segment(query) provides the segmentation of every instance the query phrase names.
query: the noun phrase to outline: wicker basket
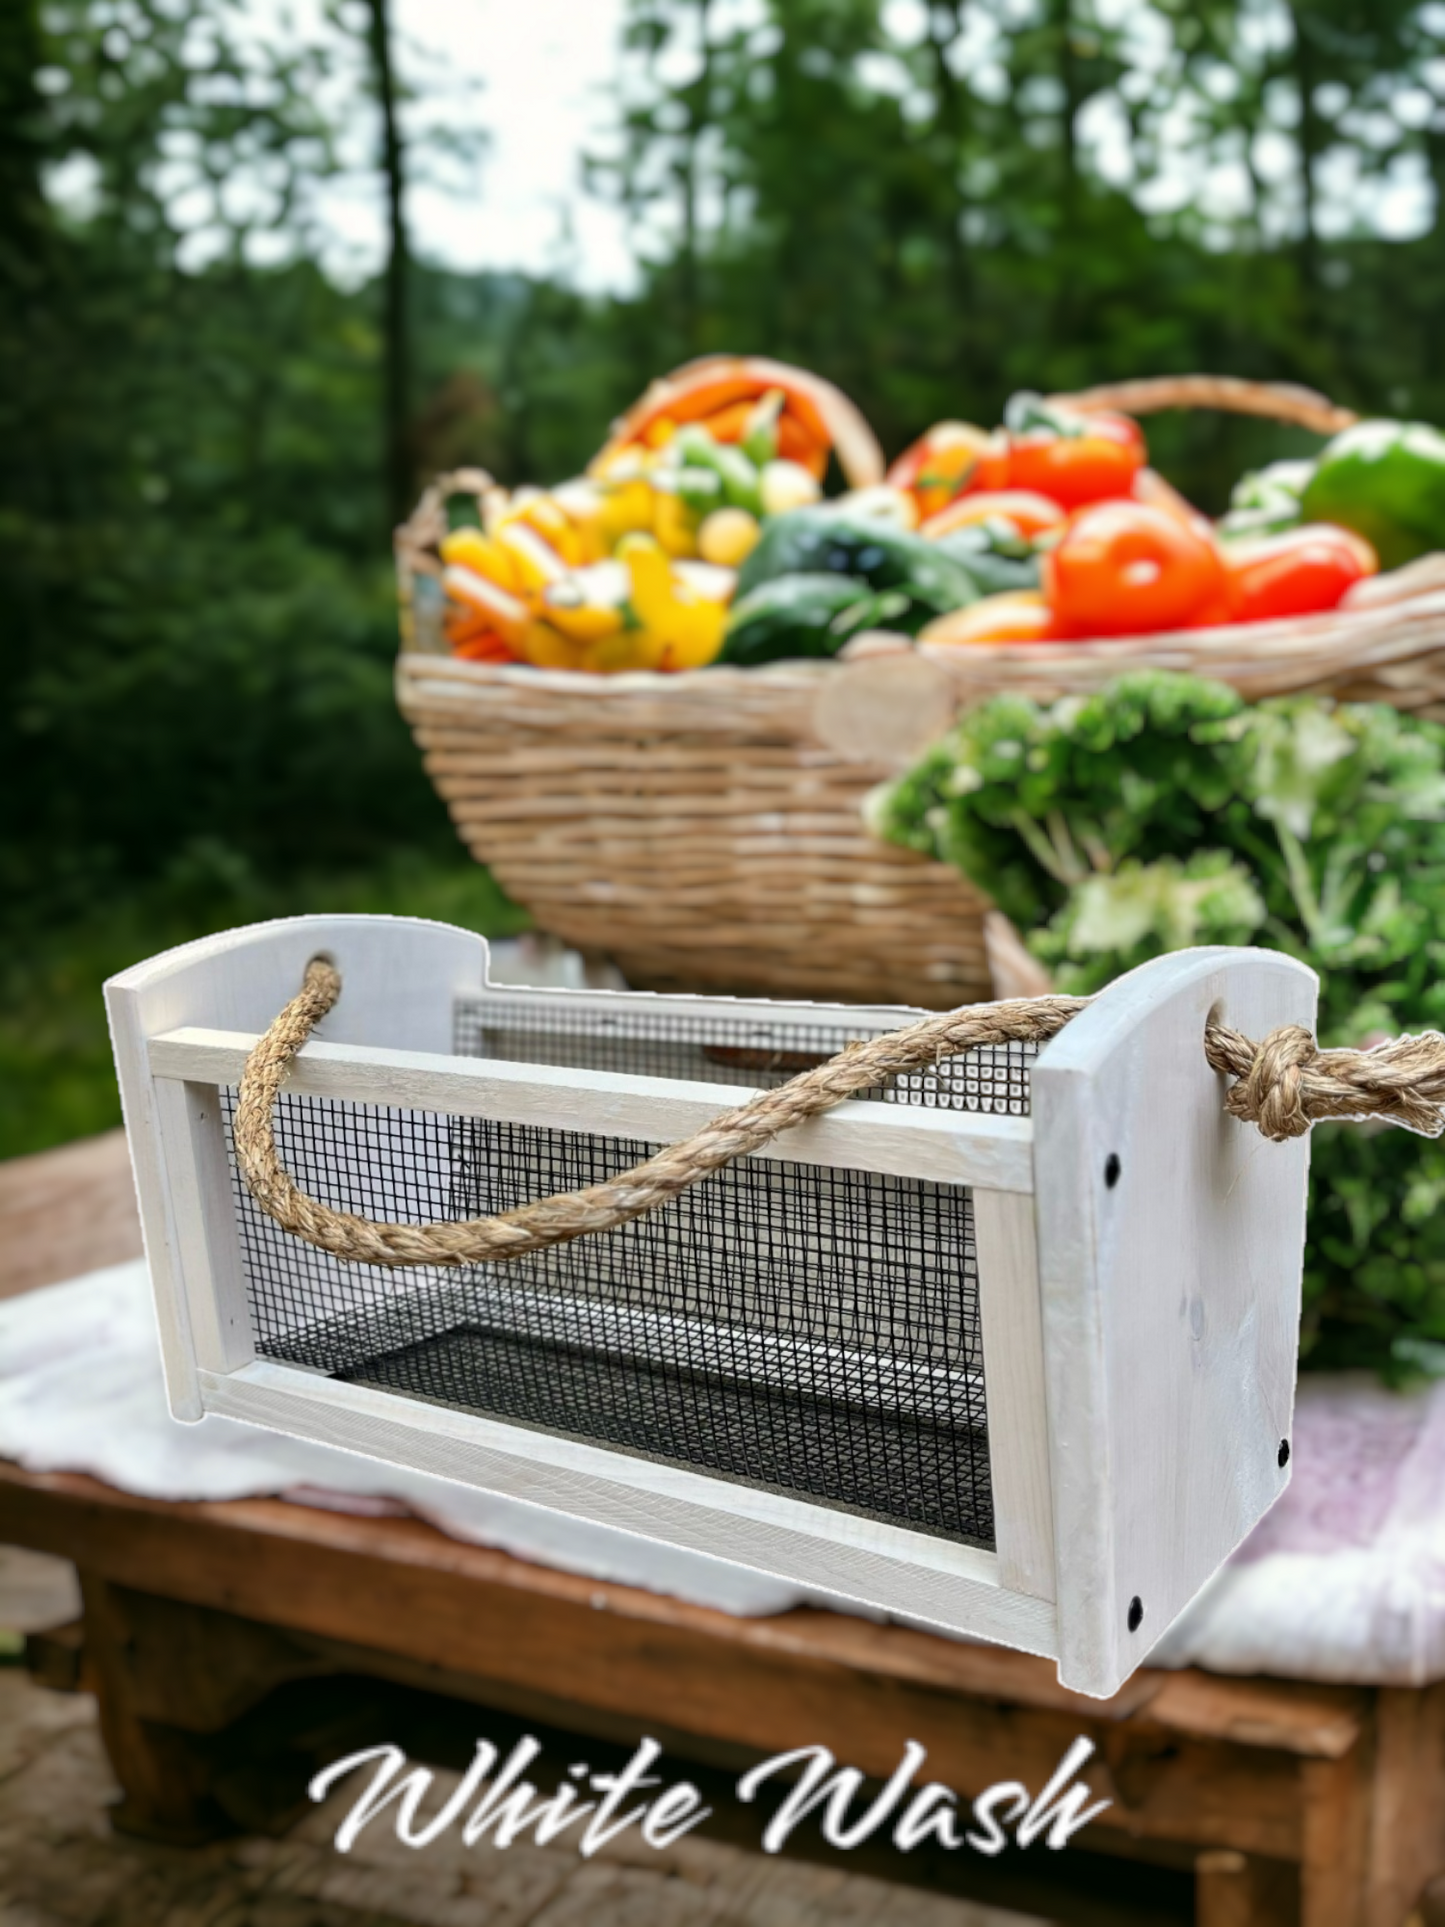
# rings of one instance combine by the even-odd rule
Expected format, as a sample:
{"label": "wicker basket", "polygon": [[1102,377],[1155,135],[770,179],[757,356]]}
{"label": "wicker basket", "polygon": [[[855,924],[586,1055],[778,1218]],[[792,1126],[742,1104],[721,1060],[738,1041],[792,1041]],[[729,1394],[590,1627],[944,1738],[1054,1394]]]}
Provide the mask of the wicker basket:
{"label": "wicker basket", "polygon": [[[585,951],[609,954],[636,988],[690,988],[947,1007],[991,994],[984,897],[948,866],[875,842],[860,821],[862,797],[945,727],[956,708],[1008,687],[1042,697],[1094,688],[1129,667],[1152,665],[1217,675],[1253,698],[1305,689],[1445,716],[1445,556],[1360,585],[1339,613],[1292,621],[1068,645],[1014,644],[920,651],[872,660],[607,677],[454,661],[444,650],[436,543],[444,528],[444,494],[491,486],[476,470],[440,478],[398,538],[403,640],[396,690],[433,780],[471,853],[549,930]],[[1175,407],[1225,407],[1332,434],[1354,418],[1305,390],[1192,376],[1090,390],[1074,403],[1139,413]]]}

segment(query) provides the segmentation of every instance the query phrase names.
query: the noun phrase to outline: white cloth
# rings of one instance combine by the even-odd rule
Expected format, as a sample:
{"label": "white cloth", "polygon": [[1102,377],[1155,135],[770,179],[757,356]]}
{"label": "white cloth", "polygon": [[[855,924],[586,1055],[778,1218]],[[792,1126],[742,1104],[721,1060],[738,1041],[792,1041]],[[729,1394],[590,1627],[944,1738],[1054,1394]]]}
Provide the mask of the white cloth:
{"label": "white cloth", "polygon": [[82,1471],[131,1494],[178,1500],[222,1500],[271,1494],[337,1510],[413,1513],[457,1539],[491,1546],[560,1569],[667,1593],[741,1615],[773,1614],[800,1602],[799,1589],[707,1555],[663,1547],[626,1533],[557,1515],[533,1505],[213,1415],[189,1425],[174,1421],[167,1409],[147,1269],[141,1260],[0,1302],[0,1455],[32,1471]]}
{"label": "white cloth", "polygon": [[[808,1600],[805,1591],[719,1559],[661,1547],[623,1532],[551,1514],[541,1508],[218,1417],[181,1425],[166,1410],[147,1271],[138,1261],[0,1303],[0,1455],[36,1471],[84,1471],[125,1491],[156,1498],[217,1500],[266,1494],[356,1512],[416,1514],[457,1539],[489,1545],[544,1565],[666,1593],[741,1615],[773,1614]],[[1150,1664],[1365,1684],[1420,1685],[1445,1674],[1445,1384],[1409,1395],[1391,1394],[1365,1379],[1304,1379],[1293,1437],[1294,1477],[1284,1497],[1156,1649]]]}
{"label": "white cloth", "polygon": [[1201,1666],[1224,1674],[1267,1674],[1364,1685],[1418,1686],[1445,1677],[1445,1381],[1409,1394],[1392,1393],[1365,1377],[1306,1377],[1301,1381],[1292,1445],[1294,1473],[1286,1493],[1165,1638],[1152,1663]]}

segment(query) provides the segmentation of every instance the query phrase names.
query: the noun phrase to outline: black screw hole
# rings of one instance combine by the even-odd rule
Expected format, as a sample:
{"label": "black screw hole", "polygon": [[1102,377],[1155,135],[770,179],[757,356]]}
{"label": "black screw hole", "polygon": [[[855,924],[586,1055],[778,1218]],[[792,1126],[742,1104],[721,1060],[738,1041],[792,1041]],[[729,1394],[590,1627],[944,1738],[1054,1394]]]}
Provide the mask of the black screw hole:
{"label": "black screw hole", "polygon": [[1277,1462],[1280,1469],[1284,1469],[1289,1462],[1291,1451],[1289,1439],[1282,1439],[1279,1444],[1277,1455]]}
{"label": "black screw hole", "polygon": [[1112,1189],[1116,1186],[1121,1175],[1121,1162],[1117,1154],[1111,1152],[1106,1159],[1104,1169],[1104,1180],[1107,1188]]}
{"label": "black screw hole", "polygon": [[1127,1614],[1127,1624],[1130,1634],[1138,1631],[1144,1615],[1143,1603],[1140,1597],[1136,1595],[1131,1599]]}

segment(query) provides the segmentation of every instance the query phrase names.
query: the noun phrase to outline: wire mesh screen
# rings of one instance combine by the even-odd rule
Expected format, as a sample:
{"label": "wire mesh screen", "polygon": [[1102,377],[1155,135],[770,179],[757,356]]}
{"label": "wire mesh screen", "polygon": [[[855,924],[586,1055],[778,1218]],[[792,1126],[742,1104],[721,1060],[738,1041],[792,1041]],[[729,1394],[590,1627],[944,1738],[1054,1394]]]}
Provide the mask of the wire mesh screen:
{"label": "wire mesh screen", "polygon": [[[235,1196],[248,1292],[259,1353],[368,1385],[706,1471],[991,1547],[993,1530],[972,1212],[967,1190],[899,1177],[750,1158],[713,1175],[644,1219],[503,1265],[399,1271],[341,1262],[284,1232],[257,1208],[236,1177]],[[616,1175],[658,1147],[583,1133],[284,1095],[276,1109],[278,1148],[299,1184],[334,1207],[384,1219],[456,1219],[487,1214]]]}
{"label": "wire mesh screen", "polygon": [[[811,1022],[788,1015],[764,1020],[657,1007],[649,998],[618,996],[616,1008],[604,1009],[553,992],[460,998],[455,1002],[453,1047],[456,1054],[768,1089],[838,1053],[850,1042],[879,1035],[879,1027],[839,1021]],[[963,1111],[1027,1115],[1030,1108],[1029,1076],[1038,1045],[1020,1042],[965,1051],[857,1094],[878,1101]],[[929,1014],[921,1011],[900,1013],[900,1022]]]}

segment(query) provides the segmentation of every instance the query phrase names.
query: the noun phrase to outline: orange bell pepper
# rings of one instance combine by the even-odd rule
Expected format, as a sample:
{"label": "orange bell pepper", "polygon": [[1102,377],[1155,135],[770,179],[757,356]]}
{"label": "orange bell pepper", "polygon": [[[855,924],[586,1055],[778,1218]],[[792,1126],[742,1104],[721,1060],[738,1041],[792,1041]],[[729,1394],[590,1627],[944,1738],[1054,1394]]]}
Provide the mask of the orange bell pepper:
{"label": "orange bell pepper", "polygon": [[955,646],[1007,642],[1035,642],[1056,639],[1061,632],[1054,613],[1041,593],[1034,591],[1008,591],[986,596],[971,604],[937,618],[919,633],[919,644]]}
{"label": "orange bell pepper", "polygon": [[947,421],[936,423],[898,457],[888,471],[886,479],[891,486],[910,490],[916,495],[921,517],[926,518],[938,513],[964,489],[975,483],[981,462],[998,452],[998,438],[971,424]]}
{"label": "orange bell pepper", "polygon": [[1007,519],[1021,536],[1030,539],[1051,529],[1061,528],[1066,520],[1065,511],[1047,496],[1025,490],[999,490],[965,494],[925,521],[920,531],[926,538],[935,539],[962,527],[996,518]]}

